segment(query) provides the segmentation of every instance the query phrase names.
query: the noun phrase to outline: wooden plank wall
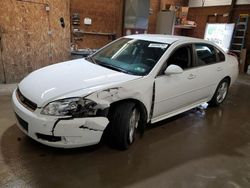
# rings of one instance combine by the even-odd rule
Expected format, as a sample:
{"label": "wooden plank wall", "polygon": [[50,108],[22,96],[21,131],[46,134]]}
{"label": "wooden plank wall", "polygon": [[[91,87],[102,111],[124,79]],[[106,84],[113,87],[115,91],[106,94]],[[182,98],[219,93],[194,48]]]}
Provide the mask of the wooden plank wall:
{"label": "wooden plank wall", "polygon": [[[194,29],[187,32],[189,32],[188,35],[193,37],[202,38],[204,37],[205,28],[206,28],[207,19],[208,15],[212,15],[216,13],[219,14],[223,14],[228,12],[230,8],[230,6],[217,6],[215,7],[205,7],[189,8],[188,16],[188,20],[191,20],[196,22],[197,23],[197,27]],[[221,23],[226,23],[227,21],[227,17],[224,17],[224,18],[220,16],[219,18],[218,16],[218,22]],[[211,18],[210,21],[211,23],[215,22],[215,19]]]}
{"label": "wooden plank wall", "polygon": [[[81,0],[71,0],[71,13],[79,13],[81,22],[80,29],[84,31],[98,32],[111,33],[115,33],[117,37],[122,36],[123,18],[123,5],[125,0],[105,0],[107,1],[97,0],[87,1],[83,3]],[[150,0],[150,8],[152,9],[152,13],[149,17],[148,33],[155,33],[156,27],[157,14],[161,8],[161,3],[170,4],[176,4],[185,6],[189,5],[187,0]],[[111,41],[107,36],[89,35],[85,34],[82,41],[77,41],[78,48],[99,48]],[[83,20],[86,16],[92,19],[92,26],[86,26],[83,24]]]}
{"label": "wooden plank wall", "polygon": [[[233,20],[236,20],[240,13],[241,14],[249,14],[250,17],[250,5],[237,5],[234,10],[233,13]],[[248,26],[246,37],[246,48],[248,49],[249,55],[248,57],[250,57],[250,19],[249,17]],[[250,65],[250,60],[249,63]]]}
{"label": "wooden plank wall", "polygon": [[156,31],[157,15],[160,10],[161,12],[161,10],[166,4],[171,5],[188,6],[188,0],[150,0],[150,6],[153,11],[153,13],[149,16],[149,20],[148,33],[154,34]]}
{"label": "wooden plank wall", "polygon": [[[186,35],[189,36],[193,37],[202,38],[204,37],[205,28],[206,26],[207,16],[215,13],[220,14],[228,13],[230,8],[230,6],[216,6],[212,7],[204,7],[190,8],[188,14],[188,19],[191,20],[195,21],[197,23],[197,27],[194,29],[186,32]],[[233,22],[236,22],[237,18],[240,14],[249,14],[250,16],[250,5],[236,5],[233,11]],[[250,64],[250,35],[249,37],[250,29],[250,20],[249,18],[248,28],[246,36],[246,40],[247,56],[247,60],[246,64]],[[227,17],[218,17],[218,23],[226,23],[227,21]],[[211,19],[210,18],[210,22],[215,22],[215,20]]]}
{"label": "wooden plank wall", "polygon": [[[111,33],[115,33],[119,38],[122,34],[123,14],[123,0],[104,0],[106,1],[98,0],[87,1],[77,0],[71,0],[71,14],[78,13],[80,16],[80,24],[79,29],[85,32],[94,32]],[[100,48],[112,40],[107,37],[109,36],[97,35],[93,35],[85,34],[82,41],[76,41],[78,48]],[[85,17],[91,18],[93,24],[87,26],[82,23]]]}
{"label": "wooden plank wall", "polygon": [[156,29],[157,17],[157,13],[160,11],[161,7],[161,1],[159,0],[150,0],[150,8],[152,9],[152,13],[153,14],[149,15],[149,22],[148,29],[148,33],[152,33],[151,34],[155,33]]}
{"label": "wooden plank wall", "polygon": [[[0,12],[0,16],[1,46],[2,46],[0,63],[0,84],[4,81],[3,71],[5,71],[7,83],[16,82],[20,81],[25,76],[32,71],[50,64],[56,63],[65,60],[69,60],[70,38],[70,31],[69,12],[70,0],[32,0],[28,2],[13,0],[9,0],[7,1],[1,1]],[[66,27],[62,28],[59,20],[62,16],[64,18]],[[45,3],[48,3],[50,10],[49,12],[45,11]],[[48,34],[49,30],[51,30],[51,34]]]}

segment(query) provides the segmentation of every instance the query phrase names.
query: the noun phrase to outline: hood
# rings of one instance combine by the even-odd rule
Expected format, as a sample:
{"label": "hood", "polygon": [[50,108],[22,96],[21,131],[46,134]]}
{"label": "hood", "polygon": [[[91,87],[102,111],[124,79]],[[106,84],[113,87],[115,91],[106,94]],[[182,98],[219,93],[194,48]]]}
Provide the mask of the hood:
{"label": "hood", "polygon": [[120,72],[115,71],[89,62],[84,59],[73,60],[48,66],[33,72],[26,77],[20,82],[19,87],[20,90],[23,95],[30,100],[35,103],[40,107],[52,101],[65,95],[72,93],[78,92],[82,90],[81,96],[87,95],[90,91],[92,92],[105,86],[110,85],[116,84],[120,82],[124,82],[136,79],[141,76],[136,76],[127,74]]}

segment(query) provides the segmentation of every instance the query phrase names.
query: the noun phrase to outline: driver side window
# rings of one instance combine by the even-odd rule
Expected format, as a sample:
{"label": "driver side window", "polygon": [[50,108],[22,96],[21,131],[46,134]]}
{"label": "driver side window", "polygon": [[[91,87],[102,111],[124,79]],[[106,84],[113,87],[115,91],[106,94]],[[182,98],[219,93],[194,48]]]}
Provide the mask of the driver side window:
{"label": "driver side window", "polygon": [[192,67],[193,66],[192,63],[193,59],[192,52],[192,45],[190,44],[191,45],[187,45],[179,47],[175,50],[173,52],[167,60],[165,64],[162,68],[159,74],[157,75],[164,75],[164,72],[167,67],[172,64],[175,65],[179,66],[184,70]]}
{"label": "driver side window", "polygon": [[184,70],[190,68],[191,66],[191,58],[192,60],[191,51],[192,53],[191,48],[191,47],[189,44],[188,46],[184,46],[180,47],[172,53],[170,57],[168,58],[167,62],[167,66],[171,65],[172,64],[179,66]]}

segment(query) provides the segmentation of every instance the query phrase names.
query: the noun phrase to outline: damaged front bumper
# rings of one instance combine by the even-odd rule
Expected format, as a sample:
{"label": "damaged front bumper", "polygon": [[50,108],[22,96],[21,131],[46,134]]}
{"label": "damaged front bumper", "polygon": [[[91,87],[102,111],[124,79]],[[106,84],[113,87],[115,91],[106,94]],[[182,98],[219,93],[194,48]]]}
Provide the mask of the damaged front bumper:
{"label": "damaged front bumper", "polygon": [[13,106],[17,119],[17,124],[20,129],[27,135],[37,141],[43,144],[54,147],[67,148],[71,148],[87,146],[92,145],[99,143],[103,133],[105,129],[109,122],[106,117],[95,117],[77,118],[65,117],[67,118],[49,116],[40,114],[40,109],[36,109],[35,111],[31,111],[22,105],[17,98],[16,93],[17,92],[13,92],[12,98],[12,102]]}

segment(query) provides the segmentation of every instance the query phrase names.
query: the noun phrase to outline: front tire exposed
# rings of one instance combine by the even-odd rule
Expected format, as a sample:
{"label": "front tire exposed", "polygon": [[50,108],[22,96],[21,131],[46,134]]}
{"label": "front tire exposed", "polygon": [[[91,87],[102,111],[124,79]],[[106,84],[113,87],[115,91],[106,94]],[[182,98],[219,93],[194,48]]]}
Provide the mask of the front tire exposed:
{"label": "front tire exposed", "polygon": [[124,150],[128,148],[134,141],[136,133],[136,130],[138,127],[140,119],[140,113],[138,109],[135,104],[136,103],[130,102],[124,102],[114,107],[111,112],[110,116],[109,133],[108,137],[109,137],[112,145],[119,149]]}
{"label": "front tire exposed", "polygon": [[217,88],[214,94],[212,99],[209,101],[209,105],[215,107],[220,105],[226,98],[228,93],[229,85],[230,84],[229,79],[225,78],[218,84]]}

